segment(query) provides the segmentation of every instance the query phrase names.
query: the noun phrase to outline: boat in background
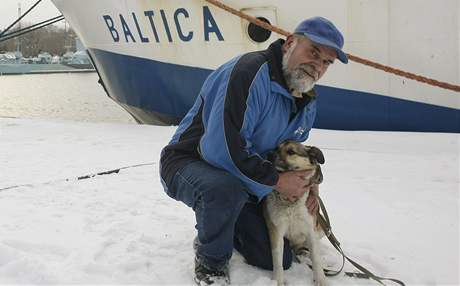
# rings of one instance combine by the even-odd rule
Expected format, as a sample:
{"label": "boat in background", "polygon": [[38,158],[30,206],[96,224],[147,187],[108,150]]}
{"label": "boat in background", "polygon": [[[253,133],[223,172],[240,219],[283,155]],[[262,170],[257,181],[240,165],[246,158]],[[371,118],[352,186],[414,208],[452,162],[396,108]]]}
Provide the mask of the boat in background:
{"label": "boat in background", "polygon": [[76,39],[77,45],[77,52],[72,52],[68,51],[61,57],[57,55],[52,56],[49,52],[43,51],[39,53],[36,57],[24,58],[21,52],[10,52],[4,53],[0,52],[0,76],[5,75],[36,74],[65,73],[95,72],[95,69],[87,52],[82,45],[78,45],[79,41],[80,40]]}
{"label": "boat in background", "polygon": [[[167,125],[178,124],[193,103],[206,77],[221,64],[242,53],[263,49],[281,36],[259,28],[204,1],[198,0],[161,1],[157,0],[52,0],[85,45],[109,96],[123,107],[140,123]],[[377,1],[347,0],[293,1],[270,0],[262,1],[224,0],[227,5],[291,32],[302,19],[320,15],[331,20],[343,32],[345,39],[344,50],[351,54],[391,66],[440,80],[457,84],[460,80],[460,5],[458,0],[443,0],[442,5],[433,0]],[[314,127],[327,129],[437,132],[460,132],[460,93],[434,87],[351,62],[347,65],[336,63],[321,80],[316,88],[319,94],[317,116]]]}

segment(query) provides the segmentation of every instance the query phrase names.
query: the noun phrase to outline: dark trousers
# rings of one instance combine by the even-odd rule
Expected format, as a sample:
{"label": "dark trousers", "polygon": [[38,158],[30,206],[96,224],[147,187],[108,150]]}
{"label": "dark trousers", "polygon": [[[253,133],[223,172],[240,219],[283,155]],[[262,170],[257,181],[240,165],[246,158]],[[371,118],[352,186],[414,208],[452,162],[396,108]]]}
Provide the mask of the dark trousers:
{"label": "dark trousers", "polygon": [[[254,198],[243,183],[238,179],[226,171],[216,168],[203,161],[195,161],[187,165],[176,173],[170,186],[166,191],[168,195],[177,200],[183,202],[194,210],[197,223],[195,227],[198,233],[198,239],[196,243],[196,258],[209,269],[220,270],[226,266],[232,254],[234,248],[240,252],[249,264],[268,270],[272,270],[271,248],[267,228],[263,217],[261,204],[255,203]],[[285,269],[289,268],[292,262],[292,253],[288,242],[285,238],[283,265]]]}

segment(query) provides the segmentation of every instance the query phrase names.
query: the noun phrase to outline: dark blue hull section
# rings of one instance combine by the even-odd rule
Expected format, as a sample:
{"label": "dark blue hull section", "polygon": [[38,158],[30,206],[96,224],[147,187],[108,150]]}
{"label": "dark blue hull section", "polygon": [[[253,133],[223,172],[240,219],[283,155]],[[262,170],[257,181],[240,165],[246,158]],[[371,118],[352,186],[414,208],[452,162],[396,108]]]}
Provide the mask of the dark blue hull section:
{"label": "dark blue hull section", "polygon": [[[184,66],[117,54],[95,49],[89,49],[90,54],[104,83],[110,97],[120,104],[140,122],[149,124],[172,125],[177,124],[192,105],[201,88],[202,83],[212,71],[207,69]],[[460,133],[460,110],[456,109],[398,99],[387,96],[317,85],[317,90],[319,94],[317,118],[314,127],[327,129],[352,130],[400,131],[435,132],[447,132]]]}

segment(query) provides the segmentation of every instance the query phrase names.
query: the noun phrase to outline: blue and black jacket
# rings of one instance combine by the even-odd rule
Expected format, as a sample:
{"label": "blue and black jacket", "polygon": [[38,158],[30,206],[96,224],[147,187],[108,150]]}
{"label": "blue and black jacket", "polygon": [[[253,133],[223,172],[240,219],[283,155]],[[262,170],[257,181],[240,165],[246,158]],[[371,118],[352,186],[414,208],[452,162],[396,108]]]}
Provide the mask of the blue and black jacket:
{"label": "blue and black jacket", "polygon": [[229,61],[210,74],[206,80],[193,106],[183,119],[169,144],[162,150],[160,173],[164,187],[168,188],[176,172],[183,166],[195,160],[203,160],[216,167],[226,170],[244,182],[252,194],[260,200],[271,191],[278,180],[278,173],[272,164],[263,156],[285,140],[305,141],[314,122],[316,111],[316,100],[313,90],[310,95],[304,94],[303,98],[295,99],[288,91],[282,72],[282,45],[285,40],[278,40],[271,44],[267,50],[248,53]]}

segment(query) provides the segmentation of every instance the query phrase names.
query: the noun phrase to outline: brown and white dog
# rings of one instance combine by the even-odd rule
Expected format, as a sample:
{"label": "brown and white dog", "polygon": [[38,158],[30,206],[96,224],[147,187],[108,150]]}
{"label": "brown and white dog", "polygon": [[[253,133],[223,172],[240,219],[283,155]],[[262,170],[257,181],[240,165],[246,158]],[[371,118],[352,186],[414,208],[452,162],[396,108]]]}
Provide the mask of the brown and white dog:
{"label": "brown and white dog", "polygon": [[[309,250],[313,273],[313,281],[315,286],[325,286],[327,283],[322,264],[322,260],[320,256],[319,241],[323,234],[320,228],[316,228],[316,216],[312,216],[308,211],[306,205],[306,201],[310,191],[307,192],[295,202],[291,202],[275,190],[267,196],[264,202],[263,209],[265,220],[268,228],[271,244],[273,263],[273,276],[278,285],[284,285],[283,258],[284,241],[282,237],[286,237],[290,242],[294,253],[298,253],[305,249]],[[306,146],[294,141],[287,141],[279,145],[277,149],[269,154],[269,159],[275,166],[279,172],[292,171],[313,170],[311,176],[305,178],[305,185],[309,186],[322,183],[323,178],[320,165],[324,163],[324,157],[320,149],[312,146]]]}

